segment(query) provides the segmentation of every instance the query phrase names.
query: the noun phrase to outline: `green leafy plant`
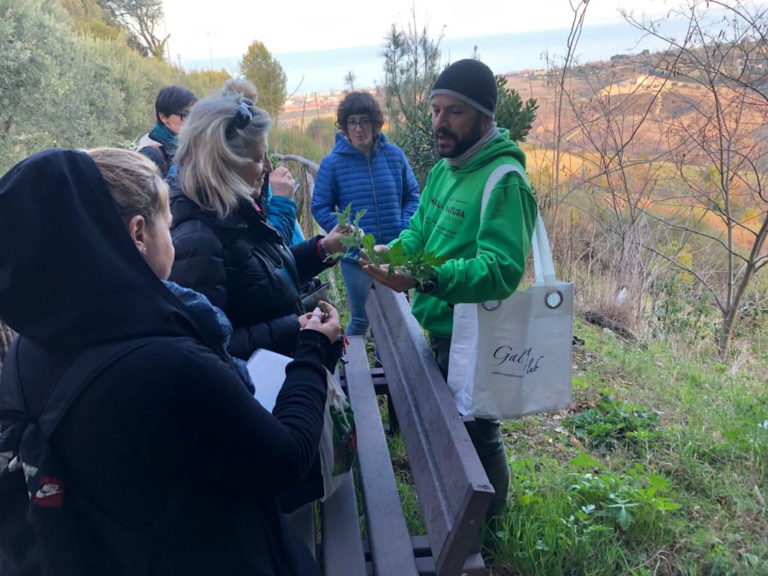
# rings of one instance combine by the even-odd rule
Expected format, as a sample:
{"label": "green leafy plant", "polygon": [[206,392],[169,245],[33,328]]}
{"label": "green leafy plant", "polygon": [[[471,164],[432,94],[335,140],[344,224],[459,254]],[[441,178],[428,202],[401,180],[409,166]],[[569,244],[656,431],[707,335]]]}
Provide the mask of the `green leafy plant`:
{"label": "green leafy plant", "polygon": [[636,465],[625,472],[612,473],[604,469],[606,465],[584,452],[564,463],[545,458],[523,457],[510,462],[512,477],[510,507],[492,531],[487,531],[484,537],[494,550],[494,568],[501,572],[525,575],[568,576],[587,574],[606,576],[638,574],[625,551],[639,547],[663,547],[674,537],[669,516],[681,507],[666,494],[672,491],[670,482],[660,475],[649,473],[644,467]]}
{"label": "green leafy plant", "polygon": [[361,251],[365,253],[374,266],[389,265],[388,271],[390,275],[396,273],[410,276],[420,283],[424,282],[433,273],[435,268],[441,265],[446,261],[445,257],[422,251],[409,255],[405,253],[402,243],[398,242],[392,245],[388,251],[376,252],[375,247],[375,237],[371,234],[362,234],[359,222],[367,211],[361,210],[352,215],[350,203],[344,210],[336,213],[340,229],[343,235],[341,242],[345,248],[344,252],[332,254],[332,258],[348,258],[359,260]]}
{"label": "green leafy plant", "polygon": [[337,217],[338,225],[343,235],[340,241],[346,250],[342,252],[331,254],[331,258],[347,258],[358,259],[360,250],[364,248],[359,223],[363,216],[367,213],[367,209],[359,210],[352,215],[352,205],[348,203],[343,211],[335,213]]}
{"label": "green leafy plant", "polygon": [[669,481],[658,475],[643,475],[644,468],[639,465],[632,475],[620,475],[608,473],[589,473],[578,476],[569,489],[570,496],[578,507],[575,514],[579,521],[586,521],[590,515],[609,526],[616,526],[626,534],[632,528],[642,534],[653,531],[654,525],[660,522],[659,515],[669,511],[677,510],[681,507],[670,499],[658,494],[669,489]]}
{"label": "green leafy plant", "polygon": [[606,451],[613,451],[621,445],[632,447],[656,439],[659,435],[657,428],[659,417],[658,413],[647,410],[640,406],[625,402],[617,402],[608,395],[604,395],[597,407],[574,415],[566,421],[575,436],[595,449]]}
{"label": "green leafy plant", "polygon": [[661,284],[655,308],[655,316],[651,321],[651,328],[653,337],[672,337],[688,343],[693,343],[714,337],[715,324],[710,301],[706,294],[700,290],[700,287],[690,286],[684,281],[684,276],[678,272],[674,272],[670,279]]}

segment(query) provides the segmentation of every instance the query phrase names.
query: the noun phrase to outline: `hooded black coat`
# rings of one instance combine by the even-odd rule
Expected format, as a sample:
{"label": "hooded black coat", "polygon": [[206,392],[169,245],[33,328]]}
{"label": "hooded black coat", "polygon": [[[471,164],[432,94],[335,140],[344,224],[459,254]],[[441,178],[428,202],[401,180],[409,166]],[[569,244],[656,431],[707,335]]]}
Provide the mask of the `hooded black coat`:
{"label": "hooded black coat", "polygon": [[293,355],[299,328],[298,315],[305,312],[301,303],[299,286],[333,263],[324,261],[317,248],[319,236],[289,247],[285,246],[279,234],[267,221],[263,213],[246,199],[240,199],[237,209],[224,220],[204,211],[184,194],[176,178],[170,178],[171,208],[173,216],[172,235],[176,254],[170,280],[204,294],[216,306],[223,310],[233,325],[234,330],[229,349],[233,356],[246,359],[258,348],[266,348],[285,355]]}
{"label": "hooded black coat", "polygon": [[[118,360],[92,382],[70,408],[51,440],[65,473],[66,499],[74,517],[77,535],[89,575],[312,575],[315,567],[284,527],[274,494],[302,481],[316,456],[326,394],[323,361],[330,347],[326,336],[306,329],[299,336],[299,345],[272,415],[252,398],[218,343],[207,341],[206,331],[151,271],[129,238],[99,170],[87,154],[70,150],[46,150],[18,164],[0,180],[0,317],[20,334],[18,374],[25,392],[50,384],[81,351],[107,342],[154,337],[157,341]],[[0,385],[0,408],[24,409],[8,405],[14,396],[5,380]]]}

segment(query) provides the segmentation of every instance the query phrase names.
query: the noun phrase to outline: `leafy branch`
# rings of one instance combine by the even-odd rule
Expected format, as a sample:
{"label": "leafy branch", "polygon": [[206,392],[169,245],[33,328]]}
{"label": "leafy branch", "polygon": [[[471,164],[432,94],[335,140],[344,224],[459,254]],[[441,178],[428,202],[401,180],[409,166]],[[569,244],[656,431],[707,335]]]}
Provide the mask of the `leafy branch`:
{"label": "leafy branch", "polygon": [[359,224],[360,219],[365,215],[366,210],[361,210],[352,215],[350,203],[344,210],[336,213],[338,220],[339,228],[342,233],[341,243],[346,249],[342,252],[329,255],[332,259],[345,258],[360,261],[360,252],[364,252],[373,265],[378,266],[388,265],[388,271],[389,275],[396,273],[412,277],[419,283],[423,283],[434,273],[434,269],[446,261],[445,257],[422,251],[412,255],[407,255],[401,242],[394,243],[389,250],[379,252],[375,250],[376,241],[372,234],[365,234]]}

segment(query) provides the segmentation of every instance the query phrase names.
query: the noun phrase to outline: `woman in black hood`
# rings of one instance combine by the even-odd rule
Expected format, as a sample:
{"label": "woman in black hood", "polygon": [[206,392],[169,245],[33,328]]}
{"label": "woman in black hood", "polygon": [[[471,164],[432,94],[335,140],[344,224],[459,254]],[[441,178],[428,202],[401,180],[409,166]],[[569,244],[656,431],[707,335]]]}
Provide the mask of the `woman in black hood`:
{"label": "woman in black hood", "polygon": [[[272,415],[251,397],[219,341],[215,341],[152,271],[127,233],[105,181],[93,159],[83,152],[57,149],[41,152],[16,165],[0,181],[0,317],[21,335],[11,351],[24,395],[52,385],[80,354],[105,344],[140,339],[149,342],[114,362],[96,376],[69,409],[50,442],[64,472],[65,501],[71,512],[87,575],[154,574],[302,575],[315,573],[314,563],[284,528],[275,494],[302,481],[316,456],[326,395],[323,363],[341,327],[323,325],[317,316],[308,320]],[[22,402],[14,396],[6,369],[0,387],[0,410],[25,410]]]}

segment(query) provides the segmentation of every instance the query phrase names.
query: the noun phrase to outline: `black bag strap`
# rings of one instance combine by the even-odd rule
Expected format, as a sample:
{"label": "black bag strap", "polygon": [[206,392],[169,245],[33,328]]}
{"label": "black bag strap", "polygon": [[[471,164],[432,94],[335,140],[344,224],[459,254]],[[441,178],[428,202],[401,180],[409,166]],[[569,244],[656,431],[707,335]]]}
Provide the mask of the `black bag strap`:
{"label": "black bag strap", "polygon": [[[18,375],[18,358],[20,342],[25,339],[19,335],[12,343],[5,356],[3,369],[0,375],[0,415],[0,452],[5,452],[6,457],[16,454],[24,427],[32,418],[27,397],[21,386]],[[43,402],[33,398],[33,404],[42,406]],[[0,472],[4,472],[5,468],[0,468]]]}
{"label": "black bag strap", "polygon": [[[72,404],[92,381],[107,368],[120,359],[141,348],[157,341],[158,337],[148,337],[96,346],[81,352],[69,366],[59,380],[49,388],[47,397],[40,407],[30,405],[25,400],[25,406],[28,418],[37,422],[45,439],[48,440]],[[11,360],[6,366],[12,381],[24,400],[23,391],[19,377],[17,361],[18,349],[11,355]],[[18,340],[15,346],[20,346]]]}

